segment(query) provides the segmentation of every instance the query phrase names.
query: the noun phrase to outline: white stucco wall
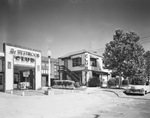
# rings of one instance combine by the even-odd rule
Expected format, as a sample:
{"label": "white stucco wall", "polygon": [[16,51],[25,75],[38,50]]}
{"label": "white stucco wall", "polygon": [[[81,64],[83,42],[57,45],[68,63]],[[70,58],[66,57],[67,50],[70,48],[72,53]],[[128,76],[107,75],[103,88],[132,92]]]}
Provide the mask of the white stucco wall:
{"label": "white stucco wall", "polygon": [[88,71],[87,74],[87,79],[86,77],[88,83],[89,80],[92,76],[92,71]]}
{"label": "white stucco wall", "polygon": [[[8,45],[6,44],[4,48],[5,58],[5,91],[10,90],[14,89],[13,88],[14,72],[14,65],[23,66],[31,67],[35,68],[36,72],[35,70],[35,89],[37,89],[41,87],[41,52],[37,51],[30,50],[19,47],[14,46],[10,45]],[[21,59],[22,57],[25,58],[30,58],[34,59],[34,62],[28,61],[24,60],[26,59]],[[17,57],[19,58],[18,60],[15,58],[13,57]],[[27,54],[30,53],[31,55]],[[18,52],[23,52],[21,53]]]}
{"label": "white stucco wall", "polygon": [[14,72],[13,63],[13,55],[11,55],[9,54],[10,50],[10,48],[11,47],[7,46],[5,48],[5,84],[4,82],[5,86],[4,84],[5,88],[5,92],[7,90],[12,90],[13,88],[13,77],[14,73],[12,72]]}
{"label": "white stucco wall", "polygon": [[[35,71],[36,69],[35,74],[35,89],[37,89],[41,88],[41,58],[39,58],[37,60],[36,58]],[[41,53],[40,52],[40,57],[41,57]]]}
{"label": "white stucco wall", "polygon": [[86,76],[85,71],[82,71],[82,84],[85,85],[87,81],[86,80]]}

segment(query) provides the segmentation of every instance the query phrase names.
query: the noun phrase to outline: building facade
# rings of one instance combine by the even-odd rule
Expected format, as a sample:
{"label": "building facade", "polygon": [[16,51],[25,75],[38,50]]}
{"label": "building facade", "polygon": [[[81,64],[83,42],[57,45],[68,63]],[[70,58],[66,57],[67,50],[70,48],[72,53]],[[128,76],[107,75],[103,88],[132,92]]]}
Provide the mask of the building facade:
{"label": "building facade", "polygon": [[60,79],[71,79],[80,83],[80,85],[87,85],[90,78],[96,77],[102,80],[104,82],[102,83],[107,83],[108,79],[111,77],[110,73],[112,73],[108,70],[103,68],[103,58],[95,53],[90,51],[85,50],[81,50],[81,51],[74,52],[66,55],[59,58],[58,57],[59,63],[59,67],[60,65],[59,72]]}
{"label": "building facade", "polygon": [[[8,43],[4,43],[3,46],[3,53],[0,53],[0,91],[4,91],[4,92],[9,90],[20,89],[20,88],[18,85],[22,86],[23,83],[25,87],[25,90],[27,86],[28,87],[35,90],[40,88],[43,86],[47,86],[48,80],[48,57],[43,57],[40,50],[37,50],[20,46],[14,45]],[[51,59],[51,78],[54,79],[58,79],[58,74],[57,67],[58,63],[57,59]],[[22,83],[21,85],[19,84]]]}

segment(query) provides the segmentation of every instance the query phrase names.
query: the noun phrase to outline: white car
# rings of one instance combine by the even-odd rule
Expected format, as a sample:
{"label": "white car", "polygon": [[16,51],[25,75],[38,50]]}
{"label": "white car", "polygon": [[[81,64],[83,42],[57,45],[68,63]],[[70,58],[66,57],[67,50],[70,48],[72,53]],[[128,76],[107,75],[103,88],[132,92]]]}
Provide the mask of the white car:
{"label": "white car", "polygon": [[131,85],[127,88],[126,88],[125,92],[131,94],[139,94],[144,95],[150,92],[150,85]]}

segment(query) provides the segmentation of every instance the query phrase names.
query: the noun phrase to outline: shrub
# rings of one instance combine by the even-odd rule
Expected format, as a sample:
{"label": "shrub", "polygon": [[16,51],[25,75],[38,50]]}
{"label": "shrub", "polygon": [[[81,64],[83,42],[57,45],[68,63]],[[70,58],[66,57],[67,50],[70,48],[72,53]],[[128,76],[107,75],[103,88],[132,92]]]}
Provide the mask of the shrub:
{"label": "shrub", "polygon": [[89,87],[95,87],[100,86],[100,79],[96,77],[92,77],[94,78],[90,78],[88,83]]}
{"label": "shrub", "polygon": [[80,87],[80,83],[79,82],[75,82],[74,86],[77,88]]}
{"label": "shrub", "polygon": [[116,79],[112,78],[110,79],[109,79],[107,84],[109,87],[114,86],[116,86]]}
{"label": "shrub", "polygon": [[129,80],[128,79],[124,79],[122,82],[122,85],[125,86],[129,85]]}
{"label": "shrub", "polygon": [[59,79],[51,79],[51,86],[54,86],[55,85],[55,81]]}
{"label": "shrub", "polygon": [[60,88],[67,89],[65,88],[70,89],[74,89],[74,81],[68,80],[54,80],[54,84],[53,88]]}

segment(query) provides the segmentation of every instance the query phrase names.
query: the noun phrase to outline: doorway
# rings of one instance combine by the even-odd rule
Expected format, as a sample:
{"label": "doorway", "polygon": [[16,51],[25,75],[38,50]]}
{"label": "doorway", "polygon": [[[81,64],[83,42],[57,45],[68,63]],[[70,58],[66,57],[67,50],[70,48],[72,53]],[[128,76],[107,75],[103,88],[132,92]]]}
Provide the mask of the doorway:
{"label": "doorway", "polygon": [[4,80],[3,75],[4,74],[0,73],[0,91],[1,91],[5,90],[3,89],[4,87]]}
{"label": "doorway", "polygon": [[41,82],[41,86],[44,87],[48,86],[48,75],[42,75]]}
{"label": "doorway", "polygon": [[35,89],[35,68],[31,67],[18,66],[14,66],[14,77],[13,86],[14,90],[18,90],[19,88],[19,90],[26,89]]}
{"label": "doorway", "polygon": [[64,62],[64,66],[68,68],[68,59],[65,59]]}

